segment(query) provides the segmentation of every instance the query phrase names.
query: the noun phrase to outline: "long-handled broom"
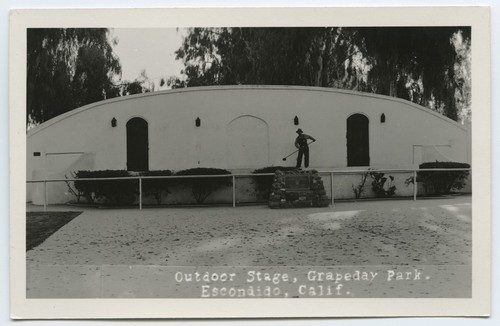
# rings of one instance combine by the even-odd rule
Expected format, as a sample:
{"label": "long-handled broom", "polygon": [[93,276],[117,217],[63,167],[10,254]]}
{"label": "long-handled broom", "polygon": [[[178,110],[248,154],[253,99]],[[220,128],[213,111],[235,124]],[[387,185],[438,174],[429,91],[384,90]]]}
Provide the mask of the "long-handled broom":
{"label": "long-handled broom", "polygon": [[[296,150],[282,159],[284,161],[286,161],[287,158],[296,153],[300,150],[298,149]],[[310,145],[315,142],[313,141],[307,144]]]}

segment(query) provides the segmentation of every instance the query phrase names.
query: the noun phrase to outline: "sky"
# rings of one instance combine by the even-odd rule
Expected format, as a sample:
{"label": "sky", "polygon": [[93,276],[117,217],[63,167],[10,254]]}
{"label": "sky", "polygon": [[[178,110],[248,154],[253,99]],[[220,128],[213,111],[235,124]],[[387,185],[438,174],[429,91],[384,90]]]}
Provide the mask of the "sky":
{"label": "sky", "polygon": [[136,28],[130,29],[116,28],[110,30],[110,36],[117,39],[118,43],[113,49],[119,58],[122,66],[122,80],[133,81],[138,78],[143,70],[146,70],[147,77],[158,86],[162,77],[169,77],[174,76],[181,77],[181,72],[183,65],[181,60],[175,60],[175,51],[182,45],[182,36],[186,34],[185,30],[173,28],[156,28],[152,29],[146,28]]}

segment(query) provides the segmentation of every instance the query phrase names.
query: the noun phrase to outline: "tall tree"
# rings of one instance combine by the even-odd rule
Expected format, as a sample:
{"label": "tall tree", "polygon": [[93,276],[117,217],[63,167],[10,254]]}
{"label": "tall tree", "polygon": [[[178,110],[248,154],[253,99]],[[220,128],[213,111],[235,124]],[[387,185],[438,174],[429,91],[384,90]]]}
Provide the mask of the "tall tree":
{"label": "tall tree", "polygon": [[172,80],[173,87],[184,87],[208,85],[249,84],[275,84],[335,87],[371,92],[403,98],[427,106],[453,119],[458,120],[458,111],[470,111],[470,28],[464,27],[350,28],[326,27],[322,28],[194,28],[189,31],[177,53],[177,58],[183,60],[185,67],[186,81]]}
{"label": "tall tree", "polygon": [[115,80],[121,76],[121,67],[118,59],[113,52],[107,29],[82,29],[36,28],[27,30],[27,108],[26,117],[27,125],[36,125],[58,115],[83,105],[104,99],[119,96],[119,88],[115,84]]}
{"label": "tall tree", "polygon": [[[151,81],[147,75],[146,70],[142,70],[140,76],[133,81],[124,81],[121,86],[121,95],[131,95],[136,94],[147,93],[155,91],[155,84]],[[162,87],[161,83],[165,83],[163,81],[159,83]]]}
{"label": "tall tree", "polygon": [[[187,76],[186,86],[245,84],[275,84],[330,86],[331,82],[330,72],[333,51],[345,61],[352,50],[352,46],[346,42],[341,41],[339,28],[194,28],[189,30],[181,48],[177,51],[177,59],[183,60],[185,67],[184,72]],[[344,78],[345,71],[336,68],[335,73]]]}
{"label": "tall tree", "polygon": [[470,27],[388,27],[386,28],[358,28],[362,36],[365,54],[373,68],[368,72],[368,83],[371,91],[376,93],[404,98],[433,109],[455,120],[458,120],[456,91],[462,92],[464,85],[459,82],[455,66],[461,60],[468,60],[464,57],[458,58],[458,43],[453,41],[459,34],[465,42],[470,44]]}

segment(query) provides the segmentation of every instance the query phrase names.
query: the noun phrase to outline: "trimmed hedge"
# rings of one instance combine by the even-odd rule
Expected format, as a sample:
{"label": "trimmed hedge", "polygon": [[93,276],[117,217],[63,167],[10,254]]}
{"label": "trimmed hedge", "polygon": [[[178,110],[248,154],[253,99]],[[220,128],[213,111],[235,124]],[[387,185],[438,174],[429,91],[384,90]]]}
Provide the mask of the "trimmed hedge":
{"label": "trimmed hedge", "polygon": [[[114,205],[122,205],[133,204],[136,200],[138,193],[138,179],[131,180],[80,180],[74,181],[74,189],[67,183],[71,193],[76,196],[78,201],[80,197],[86,198],[87,203],[93,204],[102,199],[105,204]],[[170,194],[170,187],[179,186],[190,188],[193,195],[197,203],[201,204],[214,191],[225,186],[230,186],[232,182],[231,178],[225,177],[219,178],[176,178],[142,179],[142,189],[144,194],[153,196],[158,204],[161,204],[162,197],[166,194]],[[226,170],[213,168],[192,168],[194,169],[183,170],[174,174],[171,170],[167,170],[145,171],[140,173],[141,176],[167,176],[214,175],[230,175],[230,172]],[[89,171],[81,170],[73,173],[73,177],[77,179],[90,178],[102,178],[125,177],[132,176],[127,170],[111,170]]]}
{"label": "trimmed hedge", "polygon": [[[230,186],[233,180],[229,177],[214,177],[210,178],[175,178],[175,184],[185,187],[190,188],[193,196],[198,204],[202,204],[210,194],[219,189],[226,186]],[[193,169],[181,170],[174,174],[177,176],[208,175],[230,175],[231,173],[227,170],[215,168],[191,168]]]}
{"label": "trimmed hedge", "polygon": [[[275,176],[271,175],[269,176],[253,176],[253,180],[256,185],[257,190],[264,200],[268,201],[272,188]],[[288,172],[291,171],[299,171],[301,170],[295,167],[273,166],[266,167],[254,170],[252,173],[256,174],[271,173],[275,174],[277,170],[278,171]]]}
{"label": "trimmed hedge", "polygon": [[[417,175],[417,182],[423,182],[426,192],[430,194],[447,194],[454,190],[461,190],[465,185],[465,180],[469,175],[469,171],[419,171]],[[420,164],[419,169],[447,169],[470,168],[470,165],[466,163],[452,162],[427,162]]]}
{"label": "trimmed hedge", "polygon": [[[96,181],[79,181],[77,180],[73,182],[74,190],[69,182],[66,182],[70,193],[74,194],[77,198],[77,202],[79,203],[81,197],[85,198],[87,203],[92,204],[98,199],[97,189],[96,185]],[[85,178],[90,178],[93,171],[80,170],[72,173],[72,179]]]}
{"label": "trimmed hedge", "polygon": [[[160,205],[162,200],[163,194],[167,195],[171,193],[169,189],[175,182],[175,179],[165,178],[159,179],[142,179],[142,190],[144,194],[148,195],[152,195],[155,199],[158,205]],[[172,176],[173,172],[170,170],[155,170],[153,171],[147,171],[141,172],[141,176]]]}
{"label": "trimmed hedge", "polygon": [[[138,180],[105,180],[101,181],[97,180],[85,181],[77,181],[74,182],[74,186],[81,195],[86,198],[87,202],[92,204],[96,202],[96,200],[103,199],[105,204],[116,205],[123,205],[135,203],[138,187]],[[107,170],[89,171],[81,170],[74,173],[76,178],[103,178],[126,177],[131,176],[126,170]]]}

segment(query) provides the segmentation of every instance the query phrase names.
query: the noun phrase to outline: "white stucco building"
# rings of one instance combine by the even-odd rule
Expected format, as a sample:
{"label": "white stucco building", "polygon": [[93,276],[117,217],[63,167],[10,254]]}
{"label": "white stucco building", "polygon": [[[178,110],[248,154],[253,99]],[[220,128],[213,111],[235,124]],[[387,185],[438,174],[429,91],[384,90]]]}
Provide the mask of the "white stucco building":
{"label": "white stucco building", "polygon": [[[273,165],[295,165],[295,155],[283,162],[284,157],[295,150],[294,143],[298,127],[318,140],[311,147],[310,167],[321,171],[364,167],[379,168],[411,168],[425,161],[442,161],[471,162],[470,129],[430,110],[401,99],[373,94],[326,88],[282,86],[220,86],[170,90],[111,99],[91,104],[66,113],[50,120],[29,131],[27,137],[27,180],[63,178],[71,171],[117,169],[140,170],[178,170],[196,167],[216,167],[241,172]],[[65,184],[50,184],[51,202],[63,202],[72,199],[65,195]],[[37,202],[37,187],[27,186],[27,200]]]}

